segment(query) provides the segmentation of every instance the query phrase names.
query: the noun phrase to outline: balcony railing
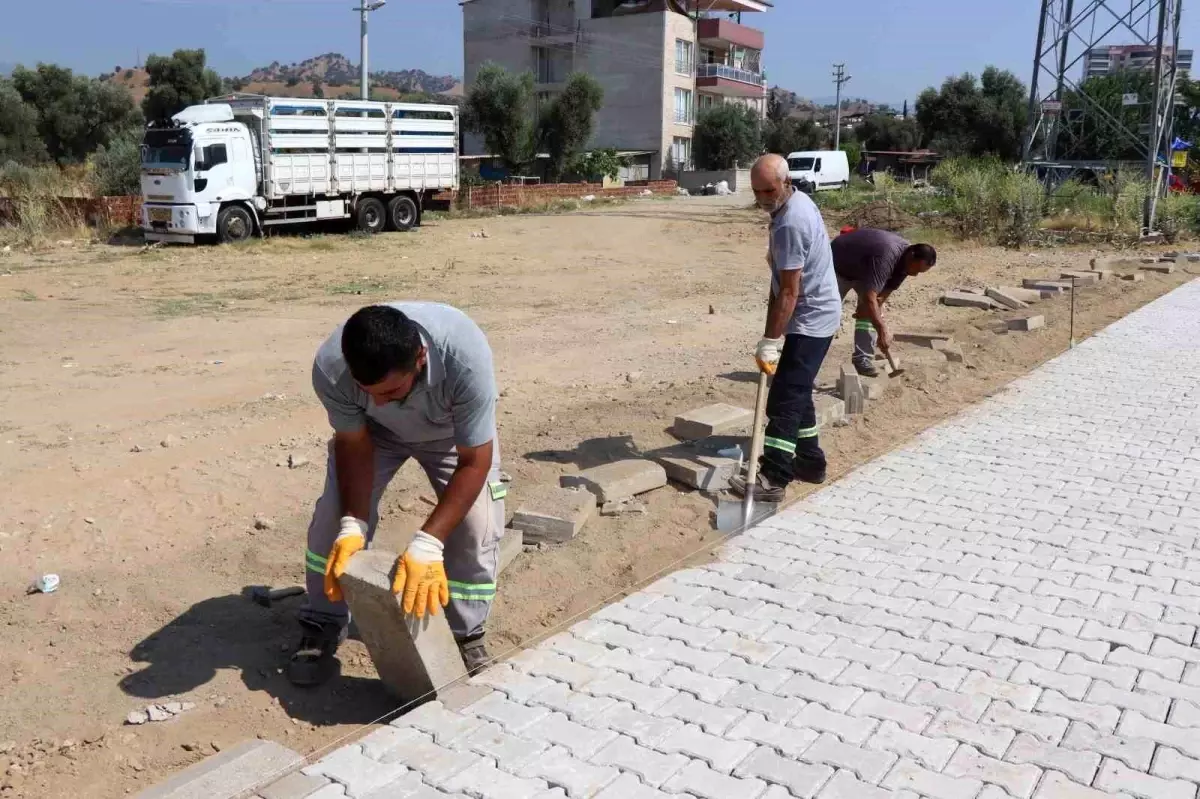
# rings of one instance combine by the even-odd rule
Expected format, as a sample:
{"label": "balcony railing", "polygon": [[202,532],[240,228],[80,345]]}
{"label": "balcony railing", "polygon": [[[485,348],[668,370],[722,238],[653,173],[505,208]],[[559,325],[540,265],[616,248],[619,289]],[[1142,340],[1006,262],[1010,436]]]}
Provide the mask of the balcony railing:
{"label": "balcony railing", "polygon": [[727,79],[758,86],[764,86],[763,74],[720,64],[699,64],[697,68],[697,77],[702,78],[714,77]]}

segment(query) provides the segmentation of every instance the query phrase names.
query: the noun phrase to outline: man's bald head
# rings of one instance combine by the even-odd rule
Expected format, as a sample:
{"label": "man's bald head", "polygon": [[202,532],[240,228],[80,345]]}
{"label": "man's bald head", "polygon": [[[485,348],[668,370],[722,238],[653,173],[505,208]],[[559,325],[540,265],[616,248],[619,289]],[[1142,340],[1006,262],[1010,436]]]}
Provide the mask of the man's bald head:
{"label": "man's bald head", "polygon": [[759,207],[773,214],[792,194],[787,160],[778,154],[765,154],[756,160],[751,170],[751,184]]}

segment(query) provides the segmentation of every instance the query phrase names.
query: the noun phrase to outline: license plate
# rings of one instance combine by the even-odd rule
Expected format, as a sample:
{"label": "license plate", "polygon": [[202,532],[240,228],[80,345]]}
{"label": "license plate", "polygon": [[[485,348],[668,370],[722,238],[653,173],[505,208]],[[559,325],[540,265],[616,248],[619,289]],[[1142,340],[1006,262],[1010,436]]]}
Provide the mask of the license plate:
{"label": "license plate", "polygon": [[164,222],[169,223],[172,218],[172,210],[169,208],[150,208],[150,220],[153,222]]}

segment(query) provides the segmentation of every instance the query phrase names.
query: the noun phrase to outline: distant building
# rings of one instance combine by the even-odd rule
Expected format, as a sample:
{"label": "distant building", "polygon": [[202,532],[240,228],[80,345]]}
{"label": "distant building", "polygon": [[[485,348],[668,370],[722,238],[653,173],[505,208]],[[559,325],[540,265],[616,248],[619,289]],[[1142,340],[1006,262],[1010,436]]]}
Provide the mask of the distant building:
{"label": "distant building", "polygon": [[[578,71],[594,76],[604,89],[604,100],[589,147],[647,153],[646,176],[656,180],[668,162],[680,169],[691,167],[693,130],[697,111],[731,102],[747,105],[764,117],[766,109],[766,83],[762,65],[763,31],[740,23],[742,13],[768,11],[770,0],[706,0],[698,20],[691,0],[461,0],[464,16],[464,81],[469,87],[482,65],[489,61],[515,72],[533,71],[538,108],[562,89],[569,74]],[[466,155],[483,153],[482,141],[468,134],[464,148]]]}
{"label": "distant building", "polygon": [[[1083,79],[1111,74],[1122,70],[1141,71],[1153,70],[1156,51],[1154,47],[1145,45],[1113,45],[1093,48],[1085,52],[1083,60]],[[1180,49],[1178,53],[1177,66],[1180,72],[1190,72],[1193,60],[1193,51]],[[1164,57],[1164,68],[1169,68],[1172,48],[1166,46],[1163,51]]]}

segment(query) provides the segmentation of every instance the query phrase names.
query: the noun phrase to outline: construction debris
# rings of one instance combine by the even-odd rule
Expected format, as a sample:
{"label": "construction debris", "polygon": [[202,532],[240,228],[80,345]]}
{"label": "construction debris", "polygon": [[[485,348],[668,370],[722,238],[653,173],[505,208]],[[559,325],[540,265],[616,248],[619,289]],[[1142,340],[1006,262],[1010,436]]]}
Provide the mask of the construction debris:
{"label": "construction debris", "polygon": [[1084,286],[1093,285],[1099,283],[1101,279],[1101,274],[1093,271],[1071,270],[1060,272],[1060,278],[1070,282],[1075,286]]}
{"label": "construction debris", "polygon": [[837,388],[839,395],[845,403],[845,412],[850,415],[862,414],[865,409],[865,393],[861,378],[851,366],[842,365]]}
{"label": "construction debris", "polygon": [[820,394],[813,397],[816,414],[817,427],[825,427],[843,421],[846,415],[846,408],[844,400],[828,394]]}
{"label": "construction debris", "polygon": [[1053,296],[1054,293],[1060,293],[1072,291],[1072,285],[1070,281],[1043,279],[1026,278],[1021,282],[1024,288],[1036,290],[1042,292],[1044,296]]}
{"label": "construction debris", "polygon": [[1176,267],[1174,263],[1160,263],[1144,264],[1140,266],[1140,270],[1163,274],[1170,274],[1174,272]]}
{"label": "construction debris", "polygon": [[715,437],[699,441],[671,446],[649,453],[652,458],[664,468],[669,479],[698,490],[719,491],[728,488],[730,478],[734,476],[742,464],[742,457],[731,457],[731,450],[737,447],[739,456],[749,447],[745,440],[728,437]]}
{"label": "construction debris", "polygon": [[985,295],[1009,310],[1020,310],[1028,307],[1028,302],[1020,298],[1003,288],[988,288]]}
{"label": "construction debris", "polygon": [[1024,318],[1008,320],[1007,327],[1010,330],[1027,332],[1045,327],[1045,317],[1041,314]]}
{"label": "construction debris", "polygon": [[582,487],[594,495],[598,504],[623,500],[666,485],[668,476],[662,466],[649,460],[639,459],[627,459],[597,466],[573,475],[560,476],[560,484],[563,488]]}
{"label": "construction debris", "polygon": [[939,349],[946,358],[948,362],[959,363],[965,363],[965,358],[960,345],[953,344]]}
{"label": "construction debris", "polygon": [[938,349],[937,343],[952,343],[953,339],[951,334],[935,333],[896,333],[893,337],[894,341],[901,343],[908,343]]}
{"label": "construction debris", "polygon": [[745,430],[753,423],[753,411],[723,403],[717,403],[676,416],[671,431],[673,435],[682,440],[695,440]]}
{"label": "construction debris", "polygon": [[626,500],[617,502],[609,502],[602,506],[600,512],[601,516],[645,515],[650,511],[644,502],[633,500]]}
{"label": "construction debris", "polygon": [[988,310],[996,309],[1001,307],[997,302],[985,295],[961,291],[948,291],[941,298],[942,303],[948,306],[974,308]]}
{"label": "construction debris", "polygon": [[596,505],[595,499],[589,492],[579,489],[540,485],[522,491],[521,501],[509,525],[514,529],[521,531],[523,539],[533,542],[549,541],[562,542],[573,539],[593,513]]}
{"label": "construction debris", "polygon": [[1137,272],[1120,275],[1120,279],[1124,281],[1135,282],[1143,282],[1145,279],[1145,272]]}

